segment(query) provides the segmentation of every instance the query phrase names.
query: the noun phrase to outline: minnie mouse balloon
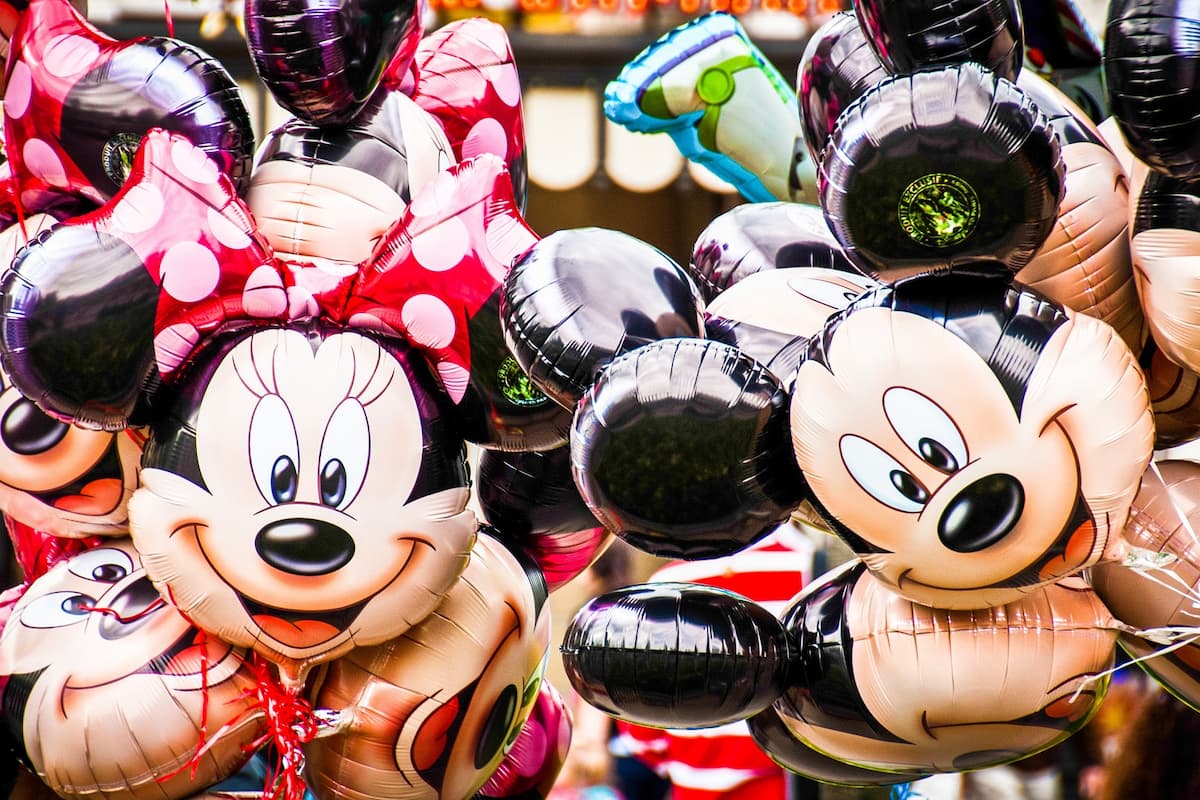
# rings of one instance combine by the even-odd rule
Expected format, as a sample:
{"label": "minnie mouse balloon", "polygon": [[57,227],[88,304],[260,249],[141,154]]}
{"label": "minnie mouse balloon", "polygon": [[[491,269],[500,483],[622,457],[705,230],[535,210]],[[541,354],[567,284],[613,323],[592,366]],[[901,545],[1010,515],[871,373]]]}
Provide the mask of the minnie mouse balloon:
{"label": "minnie mouse balloon", "polygon": [[[472,797],[510,755],[539,699],[549,640],[549,619],[543,582],[535,566],[528,571],[503,545],[486,534],[481,536],[461,580],[446,592],[435,613],[397,638],[374,647],[360,648],[331,663],[314,691],[317,706],[350,710],[351,722],[333,735],[316,739],[305,747],[309,784],[318,800],[345,800],[367,796],[388,800],[430,800]],[[554,724],[526,734],[547,736],[534,751],[541,757],[523,765],[528,773],[539,773],[544,761],[561,765],[558,749],[559,727]],[[551,721],[544,717],[534,725]]]}
{"label": "minnie mouse balloon", "polygon": [[416,0],[353,0],[337,3],[324,3],[311,0],[246,0],[244,15],[247,43],[256,71],[278,104],[303,120],[318,125],[342,125],[352,120],[382,82],[385,70],[400,49],[404,49],[410,59],[423,30]]}
{"label": "minnie mouse balloon", "polygon": [[1200,176],[1200,118],[1197,114],[1195,101],[1200,88],[1195,76],[1200,60],[1200,7],[1192,0],[1115,0],[1109,4],[1104,42],[1104,70],[1109,104],[1120,131],[1136,157],[1158,171],[1186,181]]}
{"label": "minnie mouse balloon", "polygon": [[912,278],[868,292],[832,317],[811,341],[791,390],[791,428],[796,458],[811,491],[810,499],[872,571],[900,594],[916,602],[947,609],[979,608],[1012,602],[1029,591],[1072,574],[1099,561],[1123,524],[1152,448],[1153,426],[1146,385],[1132,354],[1107,324],[1062,308],[998,273],[949,273]]}
{"label": "minnie mouse balloon", "polygon": [[1048,236],[1056,218],[1063,191],[1063,168],[1060,144],[1045,116],[1016,85],[970,63],[886,79],[860,96],[841,115],[820,162],[819,191],[829,226],[849,257],[859,268],[878,279],[891,281],[907,275],[946,270],[971,259],[995,259],[1014,272],[1026,265]]}
{"label": "minnie mouse balloon", "polygon": [[145,574],[139,555],[128,539],[113,539],[58,564],[34,582],[19,601],[0,638],[0,671],[4,721],[21,746],[26,763],[61,797],[140,800],[185,798],[236,772],[264,728],[251,691],[255,683],[241,650],[195,628],[161,598]]}
{"label": "minnie mouse balloon", "polygon": [[1021,8],[1018,0],[952,0],[948,2],[931,2],[925,0],[855,0],[854,7],[866,38],[881,61],[891,73],[910,73],[926,67],[951,63],[976,62],[1009,81],[1016,80],[1025,56],[1021,23]]}
{"label": "minnie mouse balloon", "polygon": [[165,37],[143,37],[126,41],[113,40],[93,27],[64,0],[31,0],[14,34],[7,68],[8,84],[3,100],[6,149],[17,185],[18,199],[27,213],[43,211],[67,197],[80,197],[98,204],[110,199],[124,183],[141,137],[154,126],[179,132],[212,157],[240,188],[248,178],[255,139],[236,82],[218,62],[189,44]]}

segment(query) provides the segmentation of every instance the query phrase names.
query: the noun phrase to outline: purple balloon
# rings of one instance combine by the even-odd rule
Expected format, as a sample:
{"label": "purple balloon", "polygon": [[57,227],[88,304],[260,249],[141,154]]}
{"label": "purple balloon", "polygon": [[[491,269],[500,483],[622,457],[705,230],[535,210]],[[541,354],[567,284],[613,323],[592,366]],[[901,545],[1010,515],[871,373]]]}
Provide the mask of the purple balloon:
{"label": "purple balloon", "polygon": [[344,124],[353,118],[379,85],[388,66],[403,44],[420,39],[422,28],[415,0],[247,0],[244,17],[248,47],[258,74],[278,103],[296,116],[315,124]]}

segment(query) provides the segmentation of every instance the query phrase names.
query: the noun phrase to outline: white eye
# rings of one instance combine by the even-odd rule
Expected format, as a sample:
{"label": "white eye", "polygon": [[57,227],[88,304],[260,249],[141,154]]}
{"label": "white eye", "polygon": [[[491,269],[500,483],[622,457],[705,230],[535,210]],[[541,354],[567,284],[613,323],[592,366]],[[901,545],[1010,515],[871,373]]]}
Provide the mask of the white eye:
{"label": "white eye", "polygon": [[916,513],[922,510],[929,497],[928,490],[895,459],[876,445],[860,437],[847,435],[842,437],[839,444],[843,462],[852,477],[864,491],[880,502],[896,510],[907,513]]}
{"label": "white eye", "polygon": [[73,574],[85,580],[108,583],[116,583],[131,574],[136,568],[130,556],[122,550],[102,547],[83,552],[71,559],[68,564],[68,570]]}
{"label": "white eye", "polygon": [[813,278],[794,278],[788,281],[788,286],[794,291],[806,298],[835,310],[840,310],[845,308],[862,293],[862,290],[857,290],[846,287],[832,281]]}
{"label": "white eye", "polygon": [[364,483],[370,456],[370,432],[366,411],[357,399],[349,398],[340,403],[331,416],[321,445],[319,483],[321,500],[323,504],[343,510],[352,503]]}
{"label": "white eye", "polygon": [[32,601],[21,611],[20,620],[23,625],[33,628],[56,628],[74,624],[83,621],[95,606],[97,602],[88,595],[76,592],[61,591],[50,593]]}
{"label": "white eye", "polygon": [[906,388],[897,387],[887,390],[883,397],[884,411],[893,428],[904,443],[925,462],[945,473],[957,472],[968,463],[968,455],[965,443],[957,427],[944,410],[926,396]]}
{"label": "white eye", "polygon": [[299,444],[294,422],[286,404],[278,394],[266,394],[258,403],[252,415],[249,427],[249,456],[251,468],[257,487],[265,500],[272,505],[295,501],[298,489],[299,473]]}

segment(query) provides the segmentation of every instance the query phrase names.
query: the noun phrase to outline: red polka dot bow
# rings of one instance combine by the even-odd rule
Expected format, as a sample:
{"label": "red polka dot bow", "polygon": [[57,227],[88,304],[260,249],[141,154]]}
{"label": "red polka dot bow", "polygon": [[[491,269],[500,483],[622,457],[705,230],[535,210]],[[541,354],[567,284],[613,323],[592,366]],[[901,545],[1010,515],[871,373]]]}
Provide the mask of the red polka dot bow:
{"label": "red polka dot bow", "polygon": [[402,217],[384,235],[369,258],[359,265],[296,263],[279,260],[255,228],[252,214],[211,159],[181,135],[154,129],[145,137],[126,186],[105,209],[80,221],[121,240],[134,250],[161,290],[156,314],[154,346],[159,372],[167,378],[185,361],[202,338],[231,320],[289,321],[317,317],[402,338],[425,352],[451,398],[458,403],[466,390],[470,371],[469,321],[498,290],[511,263],[537,241],[516,209],[507,172],[499,158],[488,154],[450,168],[416,195]]}

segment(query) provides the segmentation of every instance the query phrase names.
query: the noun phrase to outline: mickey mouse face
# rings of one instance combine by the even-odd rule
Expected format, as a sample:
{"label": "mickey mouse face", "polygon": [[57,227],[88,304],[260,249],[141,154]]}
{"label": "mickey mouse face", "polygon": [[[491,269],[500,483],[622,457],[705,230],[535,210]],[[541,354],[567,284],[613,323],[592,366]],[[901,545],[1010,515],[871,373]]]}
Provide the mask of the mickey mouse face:
{"label": "mickey mouse face", "polygon": [[895,307],[888,307],[890,289],[878,290],[834,319],[815,340],[797,374],[791,410],[793,440],[798,461],[815,498],[876,574],[912,600],[942,608],[976,608],[1013,601],[1031,587],[1074,573],[1101,558],[1109,530],[1123,521],[1136,486],[1132,475],[1149,457],[1151,428],[1145,384],[1128,351],[1109,327],[1087,317],[1066,315],[1027,290],[1004,288],[1003,279],[974,276],[920,279],[895,291]]}
{"label": "mickey mouse face", "polygon": [[315,740],[305,748],[313,789],[319,796],[332,797],[364,794],[387,800],[420,797],[470,797],[495,770],[515,741],[536,700],[544,671],[549,640],[549,615],[541,612],[541,598],[535,598],[528,576],[509,552],[493,538],[481,536],[461,581],[448,592],[438,613],[398,638],[377,647],[358,649],[332,663],[315,699],[318,707],[371,707],[371,714],[358,714],[347,732]]}
{"label": "mickey mouse face", "polygon": [[878,285],[874,280],[852,272],[816,267],[793,267],[755,273],[726,289],[708,305],[707,311],[711,314],[795,335],[810,336],[821,329],[830,314],[844,308],[866,290]]}
{"label": "mickey mouse face", "polygon": [[99,792],[112,799],[182,797],[233,772],[246,760],[240,746],[259,734],[256,720],[241,721],[202,760],[194,784],[185,772],[160,783],[157,779],[184,765],[195,751],[197,729],[204,722],[214,731],[246,711],[250,702],[241,695],[254,685],[239,650],[192,627],[177,611],[165,603],[146,576],[139,557],[128,538],[110,542],[60,563],[33,583],[17,605],[0,638],[0,674],[8,677],[2,700],[5,720],[24,745],[29,763],[54,791],[65,797],[94,797]]}
{"label": "mickey mouse face", "polygon": [[947,771],[973,769],[1013,761],[1049,747],[1083,726],[1104,696],[1108,680],[1090,680],[1111,665],[1116,635],[1110,615],[1092,592],[1053,584],[1004,607],[982,611],[947,611],[915,605],[890,590],[859,565],[849,565],[800,596],[782,617],[806,654],[802,689],[789,690],[775,707],[792,733],[819,751],[865,768],[904,771]]}
{"label": "mickey mouse face", "polygon": [[332,657],[353,647],[392,638],[428,614],[462,571],[477,527],[472,513],[465,510],[468,493],[462,442],[442,430],[428,376],[420,380],[408,354],[387,351],[375,340],[354,332],[322,334],[311,329],[269,328],[232,341],[192,377],[174,412],[176,421],[155,430],[143,472],[143,484],[130,503],[133,534],[146,558],[151,576],[196,623],[234,643],[251,646],[272,658],[299,662]]}
{"label": "mickey mouse face", "polygon": [[127,502],[135,487],[137,466],[141,451],[141,434],[133,432],[118,434],[86,430],[51,418],[8,383],[7,375],[0,371],[0,508],[12,518],[58,536],[76,537],[127,533]]}

